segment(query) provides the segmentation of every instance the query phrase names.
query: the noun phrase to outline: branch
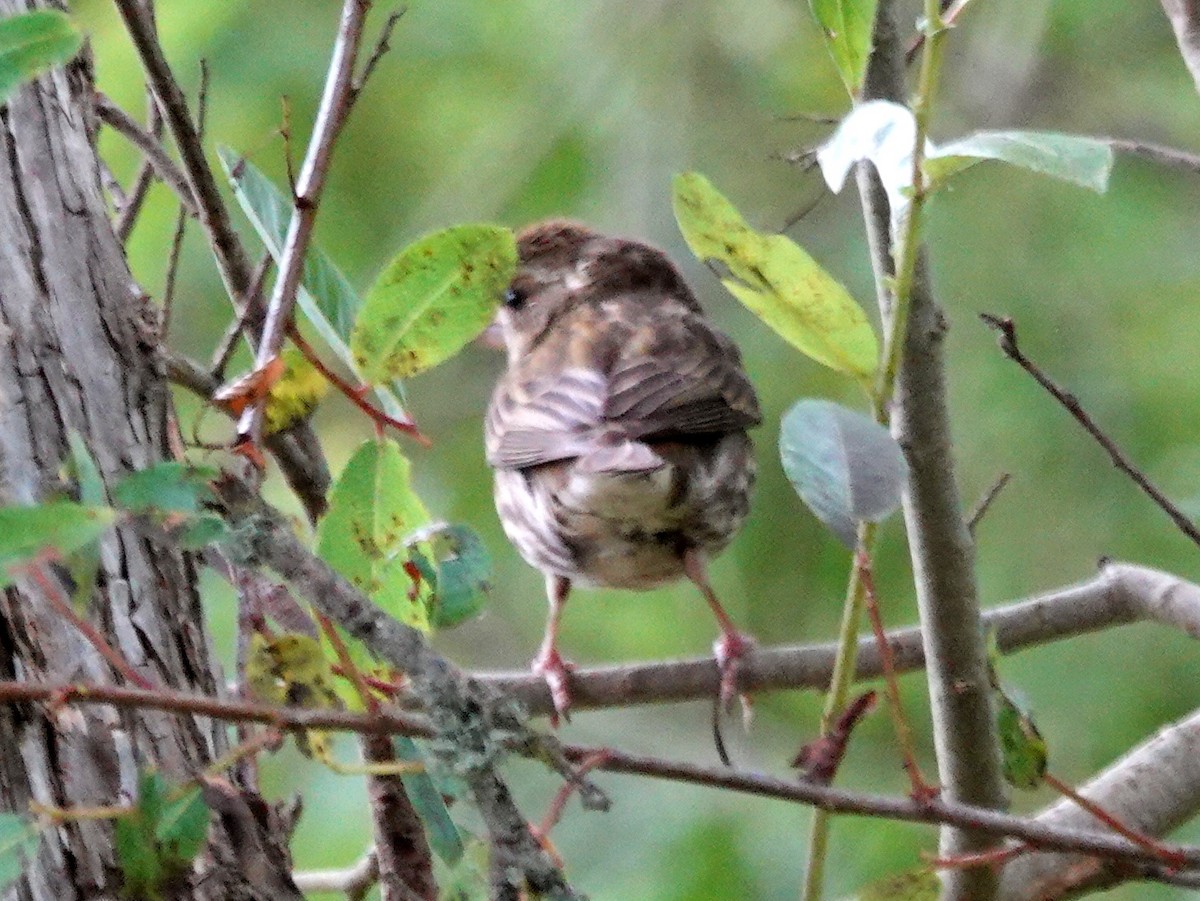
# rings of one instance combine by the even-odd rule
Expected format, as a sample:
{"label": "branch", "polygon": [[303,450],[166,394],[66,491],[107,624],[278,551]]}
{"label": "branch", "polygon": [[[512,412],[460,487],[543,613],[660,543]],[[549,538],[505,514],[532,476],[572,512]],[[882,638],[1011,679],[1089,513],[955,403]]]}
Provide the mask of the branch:
{"label": "branch", "polygon": [[[1200,586],[1160,571],[1129,564],[1109,563],[1088,581],[983,612],[983,629],[994,630],[1000,650],[1006,653],[1123,624],[1150,621],[1181,630],[1200,640]],[[571,680],[573,711],[712,698],[719,679],[712,656],[685,660],[625,664],[572,670]],[[831,643],[756,649],[742,661],[738,686],[750,693],[786,689],[827,689],[837,648]],[[544,680],[527,672],[482,674],[476,677],[507,696],[518,700],[533,713],[548,715],[555,710]],[[920,628],[911,627],[887,633],[898,673],[922,669],[925,661]],[[856,676],[859,681],[877,678],[883,673],[875,639],[866,636],[859,641]]]}
{"label": "branch", "polygon": [[1144,158],[1166,166],[1200,174],[1200,155],[1157,144],[1125,139],[1108,139],[1113,150]]}
{"label": "branch", "polygon": [[[252,290],[253,274],[213,175],[189,111],[186,97],[175,79],[158,40],[152,17],[138,0],[114,0],[141,61],[151,88],[180,154],[185,174],[201,225],[207,237],[223,283],[237,311],[247,315],[247,328],[253,336],[261,335],[261,316],[255,306],[246,307],[256,300]],[[303,424],[291,431],[289,439],[297,452],[294,457],[277,457],[288,483],[299,492],[298,485],[308,490],[301,497],[311,517],[323,511],[325,506],[324,493],[329,484],[328,470],[320,446],[311,430]],[[298,457],[308,462],[294,470],[289,467]]]}
{"label": "branch", "polygon": [[997,331],[999,346],[1004,355],[1015,362],[1064,407],[1107,453],[1115,466],[1126,475],[1165,512],[1179,530],[1196,544],[1200,546],[1200,530],[1128,457],[1080,405],[1076,397],[1053,381],[1043,370],[1020,350],[1017,340],[1015,323],[1009,318],[983,313],[979,315],[986,325]]}
{"label": "branch", "polygon": [[[877,817],[917,823],[950,824],[1015,839],[1043,850],[1073,851],[1138,865],[1139,871],[1159,879],[1163,869],[1156,855],[1119,836],[1096,829],[1096,821],[1071,804],[1061,803],[1035,820],[937,799],[925,802],[840,789],[819,784],[784,780],[761,774],[698,765],[584,746],[564,746],[563,751],[574,762],[592,761],[597,770],[638,775],[803,804],[834,813]],[[387,710],[372,714],[323,709],[305,709],[226,700],[160,690],[152,691],[91,684],[46,684],[0,681],[0,704],[38,701],[56,705],[108,705],[125,708],[153,709],[238,722],[259,722],[281,729],[343,730],[372,735],[397,734],[428,736],[433,733],[426,721]],[[1095,798],[1106,792],[1102,785],[1123,784],[1130,795],[1145,791],[1147,772],[1187,773],[1190,785],[1179,779],[1155,788],[1155,797],[1169,808],[1153,807],[1150,817],[1156,823],[1174,824],[1188,815],[1186,808],[1200,796],[1200,754],[1200,713],[1195,713],[1136,750],[1082,790]],[[1182,845],[1177,849],[1191,866],[1200,868],[1200,847]],[[335,876],[343,883],[367,864],[363,862]],[[1061,812],[1068,819],[1079,814],[1083,827],[1057,820]],[[1145,805],[1145,797],[1130,798],[1134,805]],[[1142,821],[1137,824],[1148,832],[1159,832]],[[1137,816],[1123,815],[1137,823]]]}
{"label": "branch", "polygon": [[[1200,713],[1196,713],[1164,730],[1128,754],[1079,790],[1125,823],[1149,835],[1164,835],[1189,820],[1200,806]],[[1128,879],[1130,874],[1112,862],[1065,855],[1027,855],[1004,869],[1001,898],[1005,901],[1033,898],[1052,899],[1108,887]],[[1082,829],[1110,835],[1092,816],[1068,800],[1063,800],[1038,816],[1038,823],[1056,828]]]}
{"label": "branch", "polygon": [[191,194],[194,198],[200,221],[209,240],[223,283],[238,309],[242,309],[251,278],[251,270],[208,162],[188,108],[187,100],[172,72],[157,38],[152,20],[138,0],[114,0],[141,61],[148,81],[157,98],[168,128],[178,149]]}
{"label": "branch", "polygon": [[0,706],[35,701],[59,705],[102,705],[125,709],[155,710],[237,723],[260,723],[281,730],[339,730],[371,735],[402,735],[429,737],[433,731],[424,717],[389,709],[370,715],[339,710],[286,707],[178,692],[163,688],[145,689],[87,683],[45,683],[22,681],[0,681]]}
{"label": "branch", "polygon": [[1200,0],[1161,0],[1162,6],[1173,28],[1181,55],[1192,76],[1198,92],[1200,92]]}
{"label": "branch", "polygon": [[[942,799],[920,802],[907,798],[874,795],[806,782],[791,782],[760,774],[663,760],[611,751],[595,767],[599,770],[640,775],[805,804],[831,813],[870,816],[910,822],[952,825],[998,837],[1013,837],[1040,849],[1072,849],[1117,863],[1135,863],[1151,874],[1165,874],[1165,869],[1156,855],[1119,836],[1097,830],[1088,814],[1089,828],[1065,827]],[[1200,867],[1200,846],[1177,846],[1182,856],[1193,867]],[[568,752],[575,760],[583,760],[596,749],[568,747]]]}
{"label": "branch", "polygon": [[340,893],[347,896],[348,901],[360,901],[378,880],[378,862],[373,848],[365,854],[361,859],[350,867],[344,869],[307,871],[294,873],[293,878],[297,887],[307,895],[313,893]]}
{"label": "branch", "polygon": [[[538,845],[496,768],[503,751],[497,735],[556,766],[564,776],[572,772],[556,741],[531,731],[514,711],[484,686],[470,678],[430,647],[422,633],[389,617],[343,577],[304,547],[283,515],[266,504],[241,481],[227,476],[213,486],[225,505],[231,526],[253,535],[253,549],[260,561],[284,578],[318,610],[333,619],[381,661],[406,673],[414,694],[423,703],[438,740],[433,743],[432,750],[466,782],[488,830],[494,851],[493,872],[507,873],[513,896],[521,884],[555,899],[574,899],[578,897],[545,851]],[[588,799],[595,805],[605,800],[590,786]]]}
{"label": "branch", "polygon": [[152,132],[146,131],[127,113],[102,94],[96,93],[94,104],[98,118],[123,136],[139,150],[157,175],[176,195],[189,217],[196,218],[198,214],[194,194],[185,175],[168,155],[162,145]]}
{"label": "branch", "polygon": [[[297,291],[303,275],[304,259],[314,226],[321,194],[330,166],[333,148],[354,102],[354,69],[370,0],[345,0],[325,86],[305,158],[295,186],[294,209],[280,252],[278,274],[268,306],[255,360],[255,369],[265,368],[280,353],[291,319]],[[265,403],[251,403],[237,424],[239,439],[257,446],[261,435]]]}
{"label": "branch", "polygon": [[[144,157],[134,177],[131,188],[127,193],[126,200],[119,210],[114,225],[114,231],[123,246],[128,239],[139,215],[152,183],[155,172],[153,165],[149,159]],[[156,141],[161,140],[163,125],[160,111],[151,92],[147,91],[147,131]]]}
{"label": "branch", "polygon": [[[265,445],[280,463],[281,470],[290,487],[304,506],[310,521],[314,523],[323,515],[327,507],[327,494],[331,481],[330,473],[315,438],[305,422],[266,437]],[[158,350],[171,382],[187,389],[206,403],[212,403],[212,395],[222,385],[207,370],[194,361],[161,345]]]}

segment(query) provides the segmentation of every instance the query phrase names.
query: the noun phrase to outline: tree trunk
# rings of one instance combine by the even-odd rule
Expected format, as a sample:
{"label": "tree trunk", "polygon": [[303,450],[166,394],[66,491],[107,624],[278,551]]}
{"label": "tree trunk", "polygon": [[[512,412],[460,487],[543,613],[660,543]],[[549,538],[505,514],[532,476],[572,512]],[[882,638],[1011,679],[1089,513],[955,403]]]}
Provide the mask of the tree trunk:
{"label": "tree trunk", "polygon": [[[166,458],[170,394],[155,352],[155,311],[137,288],[112,229],[101,189],[90,109],[91,67],[82,59],[22,87],[0,113],[0,504],[30,504],[44,501],[57,489],[69,431],[79,432],[110,487],[124,475]],[[21,813],[33,802],[63,807],[109,805],[131,801],[139,768],[155,765],[170,780],[194,775],[227,746],[223,727],[205,719],[94,707],[53,711],[28,705],[0,709],[0,806]],[[136,670],[157,686],[215,694],[218,681],[197,589],[196,563],[192,556],[119,527],[102,539],[102,565],[87,616]],[[119,678],[74,627],[57,615],[33,580],[22,577],[0,597],[0,678],[117,682]],[[249,817],[246,793],[234,792],[213,818],[210,847],[197,865],[192,886],[173,898],[248,898],[287,895],[286,836],[267,842],[275,813],[261,806]],[[15,891],[16,898],[52,901],[116,896],[121,886],[109,821],[75,821],[45,832],[39,853]],[[26,11],[22,0],[0,0],[0,16]],[[256,853],[259,873],[242,874],[249,853]]]}

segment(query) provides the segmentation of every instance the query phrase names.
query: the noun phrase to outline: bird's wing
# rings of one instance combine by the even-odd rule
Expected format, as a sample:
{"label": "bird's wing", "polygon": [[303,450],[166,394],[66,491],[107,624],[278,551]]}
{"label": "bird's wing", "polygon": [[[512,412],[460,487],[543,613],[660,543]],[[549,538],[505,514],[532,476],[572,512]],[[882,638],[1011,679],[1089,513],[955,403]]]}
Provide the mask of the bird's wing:
{"label": "bird's wing", "polygon": [[[485,430],[488,463],[495,468],[522,468],[592,454],[599,447],[657,439],[683,440],[741,430],[762,422],[754,390],[742,369],[740,356],[732,341],[709,327],[700,315],[690,313],[644,324],[623,334],[617,350],[597,353],[593,366],[573,366],[527,379],[512,371],[498,385],[489,408]],[[567,358],[580,363],[580,357],[568,354]]]}
{"label": "bird's wing", "polygon": [[496,468],[522,468],[580,456],[593,445],[588,438],[602,422],[603,405],[607,392],[607,379],[598,371],[573,368],[523,382],[518,378],[509,377],[502,379],[493,395],[485,424],[485,440],[488,464]]}
{"label": "bird's wing", "polygon": [[681,439],[737,431],[761,424],[761,416],[755,392],[741,365],[740,355],[732,341],[707,325],[699,316],[689,315],[658,332],[660,340],[650,351],[619,360],[609,375],[608,392],[603,411],[605,420],[621,422],[629,438],[645,440],[658,437]]}

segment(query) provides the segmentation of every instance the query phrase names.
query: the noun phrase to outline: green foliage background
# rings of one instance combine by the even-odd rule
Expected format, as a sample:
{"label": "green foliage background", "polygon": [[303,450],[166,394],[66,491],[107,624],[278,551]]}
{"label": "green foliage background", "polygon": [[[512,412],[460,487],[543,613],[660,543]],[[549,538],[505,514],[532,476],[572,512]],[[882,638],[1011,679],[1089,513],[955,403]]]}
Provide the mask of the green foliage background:
{"label": "green foliage background", "polygon": [[[800,357],[738,305],[687,253],[669,208],[670,176],[687,168],[705,172],[757,227],[777,227],[824,192],[822,183],[774,157],[819,142],[826,128],[786,116],[845,112],[844,91],[801,0],[584,2],[456,0],[413,3],[343,137],[319,217],[318,240],[362,290],[401,245],[430,230],[466,220],[518,224],[556,213],[660,243],[681,262],[715,320],[741,342],[768,420],[758,434],[760,482],[752,520],[713,576],[734,618],[765,644],[833,639],[849,555],[802,507],[782,474],[775,450],[779,416],[797,397],[815,395],[860,404],[843,378]],[[1013,314],[1026,351],[1068,385],[1169,494],[1200,511],[1200,371],[1194,350],[1200,311],[1200,178],[1121,158],[1106,197],[998,166],[978,166],[935,200],[929,231],[938,292],[948,311],[951,391],[963,493],[973,499],[1004,470],[1015,478],[979,530],[980,590],[989,605],[1086,578],[1105,555],[1198,577],[1200,556],[1015,365],[1002,359],[977,312]],[[943,142],[978,127],[1033,127],[1200,146],[1200,105],[1157,4],[1033,2],[977,5],[952,37],[932,137]],[[574,878],[595,900],[654,901],[796,897],[808,812],[779,803],[620,777],[601,777],[616,802],[608,816],[571,810],[554,836]],[[231,144],[283,184],[279,97],[290,97],[299,155],[319,96],[339,5],[328,0],[160,1],[163,40],[176,69],[194,91],[200,56],[212,67],[208,145]],[[1200,656],[1193,642],[1157,627],[1139,625],[1023,653],[1004,662],[1004,676],[1024,689],[1050,746],[1052,771],[1076,783],[1200,701]],[[500,358],[473,348],[408,386],[411,403],[434,449],[411,448],[419,488],[430,511],[480,528],[497,562],[494,597],[485,617],[436,640],[464,666],[522,668],[536,647],[545,611],[540,578],[506,545],[493,512],[480,438],[481,416]],[[692,655],[707,650],[716,630],[694,591],[682,586],[646,595],[580,592],[568,608],[563,647],[579,663]],[[361,780],[335,776],[286,752],[265,768],[272,792],[304,792],[306,809],[294,846],[300,867],[347,865],[369,842]],[[571,740],[713,762],[706,703],[578,715],[563,732]],[[867,879],[910,865],[936,842],[930,829],[845,818],[835,824],[829,896],[849,893]],[[789,232],[871,308],[873,293],[856,198],[826,198]],[[752,732],[729,735],[739,764],[775,772],[816,727],[821,700],[809,692],[760,697]],[[171,338],[181,349],[206,357],[230,311],[200,236],[188,235]],[[141,73],[107,0],[77,0],[74,11],[91,36],[101,86],[123,106],[142,109]],[[847,785],[899,793],[905,785],[885,716],[875,715],[861,728],[842,778]],[[129,258],[144,287],[158,296],[176,207],[160,185],[132,238]],[[881,545],[878,569],[889,623],[915,618],[901,528],[892,521]],[[370,426],[336,398],[319,410],[316,423],[338,468]],[[538,817],[554,787],[536,765],[510,766],[524,809]],[[232,602],[213,579],[208,596],[221,647],[230,655]],[[127,179],[137,160],[122,141],[107,133],[102,141],[115,172]],[[919,730],[928,722],[920,676],[903,682]],[[1110,893],[1122,899],[1184,897],[1166,888],[1139,886]],[[1021,794],[1014,807],[1032,809],[1050,797]]]}

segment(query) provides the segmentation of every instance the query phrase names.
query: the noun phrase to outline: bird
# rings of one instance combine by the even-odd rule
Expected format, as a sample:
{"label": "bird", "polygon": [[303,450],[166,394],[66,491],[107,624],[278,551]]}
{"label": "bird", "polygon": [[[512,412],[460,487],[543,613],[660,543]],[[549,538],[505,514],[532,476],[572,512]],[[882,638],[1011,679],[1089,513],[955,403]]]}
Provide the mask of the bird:
{"label": "bird", "polygon": [[713,647],[720,675],[720,701],[728,708],[737,690],[738,663],[754,645],[723,609],[708,579],[707,562],[728,545],[748,515],[756,467],[748,430],[762,422],[758,401],[735,342],[712,326],[676,266],[660,249],[636,240],[603,234],[579,222],[557,219],[535,223],[517,234],[518,265],[495,320],[508,363],[492,394],[484,423],[486,460],[493,470],[496,508],[506,535],[523,558],[545,575],[549,609],[544,638],[531,669],[548,683],[557,718],[570,713],[570,665],[556,646],[564,608],[573,585],[645,590],[686,578],[697,587],[714,614],[721,632]]}

